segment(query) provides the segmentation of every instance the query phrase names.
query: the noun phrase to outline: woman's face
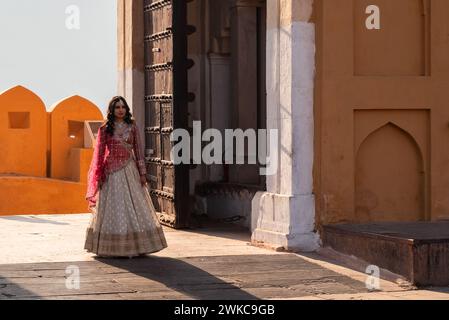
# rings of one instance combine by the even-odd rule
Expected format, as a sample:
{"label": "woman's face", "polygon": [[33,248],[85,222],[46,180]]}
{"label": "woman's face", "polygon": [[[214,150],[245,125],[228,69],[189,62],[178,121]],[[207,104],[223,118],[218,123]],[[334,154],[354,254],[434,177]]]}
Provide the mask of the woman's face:
{"label": "woman's face", "polygon": [[126,108],[123,102],[121,101],[120,101],[116,103],[114,113],[115,118],[119,120],[123,120],[125,118],[126,114],[127,113]]}

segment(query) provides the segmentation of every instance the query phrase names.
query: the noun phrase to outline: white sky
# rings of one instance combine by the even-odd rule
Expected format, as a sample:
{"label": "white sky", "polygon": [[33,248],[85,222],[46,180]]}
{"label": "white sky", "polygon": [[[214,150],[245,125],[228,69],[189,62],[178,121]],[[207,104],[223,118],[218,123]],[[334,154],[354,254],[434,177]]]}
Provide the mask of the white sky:
{"label": "white sky", "polygon": [[[83,96],[94,103],[104,112],[111,97],[116,94],[117,72],[117,43],[116,0],[0,0],[0,93],[17,85],[21,85],[31,90],[41,97],[48,109],[56,102],[68,97],[75,95]],[[73,4],[79,8],[80,30],[71,30],[66,27],[66,20],[73,15],[66,13],[66,8]]]}

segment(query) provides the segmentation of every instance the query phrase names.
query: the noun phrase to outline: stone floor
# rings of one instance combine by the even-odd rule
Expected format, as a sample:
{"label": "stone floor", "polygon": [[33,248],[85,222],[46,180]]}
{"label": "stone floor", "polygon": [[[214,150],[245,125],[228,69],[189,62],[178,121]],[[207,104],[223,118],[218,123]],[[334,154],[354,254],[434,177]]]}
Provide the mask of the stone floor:
{"label": "stone floor", "polygon": [[[425,290],[416,290],[403,282],[380,280],[380,291],[369,292],[364,284],[368,275],[348,268],[349,263],[338,261],[328,254],[298,254],[277,252],[249,245],[250,233],[240,228],[228,225],[214,226],[192,230],[175,230],[164,227],[169,248],[144,258],[130,259],[97,259],[83,250],[85,230],[90,215],[52,215],[48,216],[20,216],[0,217],[0,299],[219,299],[312,299],[316,300],[385,299],[391,300],[414,299],[449,299],[449,288],[429,288]],[[70,288],[70,270],[80,270],[80,288]],[[393,275],[388,275],[388,280],[395,280]]]}

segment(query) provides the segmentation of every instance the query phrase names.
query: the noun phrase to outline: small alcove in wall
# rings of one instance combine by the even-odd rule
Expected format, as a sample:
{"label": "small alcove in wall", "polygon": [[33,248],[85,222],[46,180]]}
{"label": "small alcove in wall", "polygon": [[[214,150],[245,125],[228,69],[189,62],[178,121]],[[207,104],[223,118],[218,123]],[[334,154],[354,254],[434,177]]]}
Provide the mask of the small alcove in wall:
{"label": "small alcove in wall", "polygon": [[8,118],[9,128],[12,129],[29,129],[30,127],[30,112],[9,112],[8,114]]}
{"label": "small alcove in wall", "polygon": [[79,146],[80,147],[84,145],[84,121],[77,121],[69,120],[68,123],[68,137],[76,141]]}

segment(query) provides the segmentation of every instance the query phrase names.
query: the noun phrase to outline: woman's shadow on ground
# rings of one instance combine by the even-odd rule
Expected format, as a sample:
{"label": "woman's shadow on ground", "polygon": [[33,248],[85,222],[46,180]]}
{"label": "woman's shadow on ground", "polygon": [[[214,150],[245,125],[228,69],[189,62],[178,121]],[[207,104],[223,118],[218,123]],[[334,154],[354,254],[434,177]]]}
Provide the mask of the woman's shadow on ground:
{"label": "woman's shadow on ground", "polygon": [[[198,267],[183,260],[189,260],[198,265],[211,266],[215,269],[220,268],[220,262],[213,263],[214,257],[207,257],[180,259],[176,259],[165,257],[149,256],[149,255],[131,259],[125,258],[103,258],[97,257],[96,260],[110,266],[118,268],[135,275],[154,281],[158,282],[175,291],[183,294],[193,299],[206,300],[255,300],[259,298],[244,291],[236,285],[229,283]],[[152,292],[151,284],[150,287],[142,292]],[[225,266],[221,269],[225,271]]]}

